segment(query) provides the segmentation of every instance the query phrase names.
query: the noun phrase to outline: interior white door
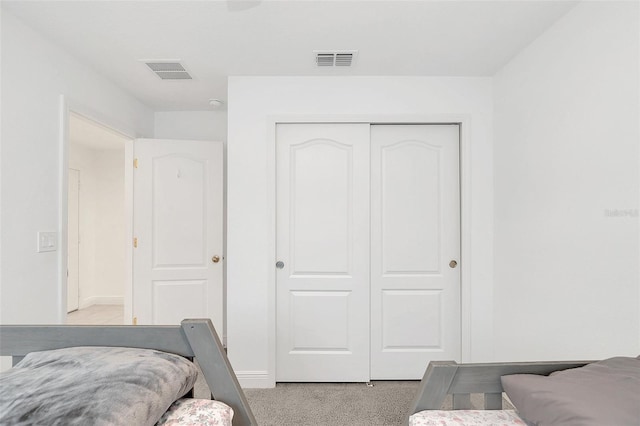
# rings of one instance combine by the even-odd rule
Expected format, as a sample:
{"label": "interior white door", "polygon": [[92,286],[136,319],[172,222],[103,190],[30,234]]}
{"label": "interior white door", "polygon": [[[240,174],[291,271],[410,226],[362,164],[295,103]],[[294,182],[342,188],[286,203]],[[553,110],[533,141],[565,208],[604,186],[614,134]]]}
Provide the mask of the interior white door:
{"label": "interior white door", "polygon": [[68,174],[68,237],[67,280],[67,312],[71,312],[79,309],[79,197],[80,171],[75,169],[69,169]]}
{"label": "interior white door", "polygon": [[457,264],[460,256],[459,125],[372,125],[371,130],[371,350],[371,379],[421,379],[429,360],[460,359],[460,268]]}
{"label": "interior white door", "polygon": [[184,318],[211,318],[217,330],[223,330],[223,165],[223,147],[221,142],[138,139],[134,143],[134,154],[137,164],[134,173],[133,231],[134,236],[133,263],[133,313],[139,324],[178,324]]}
{"label": "interior white door", "polygon": [[369,124],[278,124],[277,132],[277,261],[282,262],[277,270],[277,360],[276,381],[344,382],[365,382],[369,377]]}

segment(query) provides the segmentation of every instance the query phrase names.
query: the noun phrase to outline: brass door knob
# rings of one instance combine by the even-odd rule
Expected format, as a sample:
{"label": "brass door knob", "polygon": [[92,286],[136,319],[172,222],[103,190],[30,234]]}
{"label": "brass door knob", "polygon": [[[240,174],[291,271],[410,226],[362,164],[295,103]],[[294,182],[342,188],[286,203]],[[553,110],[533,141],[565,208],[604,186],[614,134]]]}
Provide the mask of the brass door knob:
{"label": "brass door knob", "polygon": [[218,255],[214,255],[212,258],[212,262],[214,263],[218,263],[220,261],[220,257]]}
{"label": "brass door knob", "polygon": [[450,268],[456,268],[457,264],[457,261],[455,260],[451,260],[449,263]]}

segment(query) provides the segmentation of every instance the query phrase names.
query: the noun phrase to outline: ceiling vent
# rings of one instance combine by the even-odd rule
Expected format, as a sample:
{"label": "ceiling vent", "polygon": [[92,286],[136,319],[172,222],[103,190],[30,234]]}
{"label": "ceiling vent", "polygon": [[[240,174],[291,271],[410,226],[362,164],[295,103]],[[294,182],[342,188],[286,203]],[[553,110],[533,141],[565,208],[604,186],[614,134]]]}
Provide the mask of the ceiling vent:
{"label": "ceiling vent", "polygon": [[164,80],[189,80],[193,78],[190,75],[185,69],[179,62],[171,61],[145,61],[146,65],[159,77]]}
{"label": "ceiling vent", "polygon": [[316,64],[319,67],[351,67],[356,56],[357,56],[358,51],[314,51]]}

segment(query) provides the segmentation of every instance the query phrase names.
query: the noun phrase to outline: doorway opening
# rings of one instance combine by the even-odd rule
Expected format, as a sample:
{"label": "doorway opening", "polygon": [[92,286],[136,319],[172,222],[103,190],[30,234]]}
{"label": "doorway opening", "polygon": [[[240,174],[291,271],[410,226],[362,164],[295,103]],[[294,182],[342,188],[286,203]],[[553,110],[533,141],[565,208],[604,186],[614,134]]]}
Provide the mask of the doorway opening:
{"label": "doorway opening", "polygon": [[125,165],[125,147],[133,140],[112,129],[75,112],[70,112],[68,116],[68,145],[67,248],[66,252],[67,280],[66,304],[67,324],[124,324],[124,309],[127,271],[126,248],[128,221],[126,212]]}

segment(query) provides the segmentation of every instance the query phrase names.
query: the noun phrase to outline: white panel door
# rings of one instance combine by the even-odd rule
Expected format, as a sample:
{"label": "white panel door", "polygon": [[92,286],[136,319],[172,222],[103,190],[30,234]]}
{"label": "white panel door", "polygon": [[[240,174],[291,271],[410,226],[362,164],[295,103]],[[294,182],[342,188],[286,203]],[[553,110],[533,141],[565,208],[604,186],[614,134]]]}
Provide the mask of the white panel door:
{"label": "white panel door", "polygon": [[369,124],[278,124],[277,130],[277,260],[283,263],[277,271],[277,381],[342,382],[365,382],[369,377]]}
{"label": "white panel door", "polygon": [[371,379],[420,379],[430,360],[459,360],[460,353],[460,267],[450,261],[459,262],[460,248],[459,161],[459,127],[455,125],[372,125],[371,131]]}
{"label": "white panel door", "polygon": [[79,309],[79,199],[80,171],[75,169],[69,169],[68,174],[68,244],[67,275],[67,313]]}
{"label": "white panel door", "polygon": [[134,155],[137,160],[137,166],[134,170],[134,217],[133,232],[138,244],[133,250],[133,314],[140,324],[178,324],[184,318],[211,318],[216,328],[223,331],[223,239],[222,235],[223,193],[223,147],[221,142],[139,139],[134,142]]}

